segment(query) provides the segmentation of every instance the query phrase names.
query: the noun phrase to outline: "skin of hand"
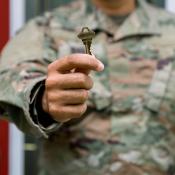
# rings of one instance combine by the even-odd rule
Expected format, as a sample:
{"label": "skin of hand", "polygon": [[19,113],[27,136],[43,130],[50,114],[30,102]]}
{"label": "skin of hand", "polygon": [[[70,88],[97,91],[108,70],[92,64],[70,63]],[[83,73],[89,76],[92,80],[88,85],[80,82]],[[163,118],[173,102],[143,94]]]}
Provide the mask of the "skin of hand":
{"label": "skin of hand", "polygon": [[104,69],[104,65],[97,59],[94,56],[85,54],[73,54],[68,56],[61,58],[55,61],[48,66],[48,71],[46,80],[45,85],[45,90],[42,99],[42,106],[44,111],[50,114],[55,121],[60,122],[64,122],[68,121],[72,119],[81,117],[85,112],[87,108],[86,102],[88,98],[88,92],[93,86],[93,81],[89,75],[90,71],[101,71]]}

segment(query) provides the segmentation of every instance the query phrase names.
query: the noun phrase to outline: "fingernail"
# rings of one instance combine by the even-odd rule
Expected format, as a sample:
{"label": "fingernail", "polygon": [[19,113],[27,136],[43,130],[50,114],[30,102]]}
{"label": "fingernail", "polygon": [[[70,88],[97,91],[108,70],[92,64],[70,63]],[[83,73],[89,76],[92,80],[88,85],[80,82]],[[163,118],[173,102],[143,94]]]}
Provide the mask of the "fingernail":
{"label": "fingernail", "polygon": [[98,64],[97,71],[102,71],[104,69],[104,65],[100,60],[99,62],[98,58],[97,59],[93,53],[92,55],[94,58],[95,59],[98,61]]}
{"label": "fingernail", "polygon": [[104,69],[104,64],[98,60],[99,63],[97,69],[99,71],[103,71]]}
{"label": "fingernail", "polygon": [[98,63],[97,71],[103,71],[104,69],[104,64],[96,58],[94,54],[91,55],[95,58],[93,59],[95,59],[99,62]]}

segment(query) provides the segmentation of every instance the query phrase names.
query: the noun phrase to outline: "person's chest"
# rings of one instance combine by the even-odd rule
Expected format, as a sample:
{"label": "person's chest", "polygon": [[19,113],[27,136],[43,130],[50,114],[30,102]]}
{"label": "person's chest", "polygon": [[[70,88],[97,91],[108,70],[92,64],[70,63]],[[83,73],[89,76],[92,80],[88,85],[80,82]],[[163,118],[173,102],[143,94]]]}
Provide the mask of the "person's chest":
{"label": "person's chest", "polygon": [[115,41],[112,37],[108,37],[104,34],[99,34],[97,37],[97,42],[103,43],[103,51],[107,60],[106,65],[108,76],[107,80],[112,94],[112,98],[113,110],[120,112],[126,112],[132,110],[137,103],[141,103],[141,106],[144,102],[144,98],[152,82],[153,76],[157,69],[157,65],[160,58],[159,50],[154,44],[153,40],[150,36],[146,36],[142,37],[141,36],[129,37],[119,41]]}

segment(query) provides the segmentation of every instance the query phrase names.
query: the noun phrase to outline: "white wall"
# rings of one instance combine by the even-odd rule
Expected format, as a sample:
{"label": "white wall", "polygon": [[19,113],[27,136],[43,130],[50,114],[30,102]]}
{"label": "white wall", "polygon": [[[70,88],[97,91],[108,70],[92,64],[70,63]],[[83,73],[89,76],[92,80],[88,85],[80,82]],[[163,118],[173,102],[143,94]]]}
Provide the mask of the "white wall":
{"label": "white wall", "polygon": [[14,35],[18,29],[20,29],[23,25],[25,21],[25,0],[10,0],[10,33],[11,37],[14,36]]}
{"label": "white wall", "polygon": [[[24,151],[23,147],[24,143],[24,137],[22,133],[22,132],[19,131],[14,124],[10,124],[9,139],[9,175],[24,175]],[[13,37],[17,30],[24,24],[25,18],[25,0],[10,0],[10,36]]]}
{"label": "white wall", "polygon": [[166,9],[172,12],[175,12],[175,0],[166,0]]}

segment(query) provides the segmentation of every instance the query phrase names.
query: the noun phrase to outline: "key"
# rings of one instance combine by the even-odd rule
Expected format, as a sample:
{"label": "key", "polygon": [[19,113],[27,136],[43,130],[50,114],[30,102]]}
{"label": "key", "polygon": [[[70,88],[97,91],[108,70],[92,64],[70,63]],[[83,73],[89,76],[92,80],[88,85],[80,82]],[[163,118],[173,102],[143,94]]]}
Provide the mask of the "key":
{"label": "key", "polygon": [[92,40],[95,36],[95,32],[91,30],[87,27],[83,27],[81,32],[78,34],[78,39],[79,37],[82,41],[85,47],[85,53],[88,54],[92,55],[91,52],[91,46]]}

